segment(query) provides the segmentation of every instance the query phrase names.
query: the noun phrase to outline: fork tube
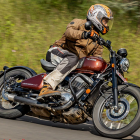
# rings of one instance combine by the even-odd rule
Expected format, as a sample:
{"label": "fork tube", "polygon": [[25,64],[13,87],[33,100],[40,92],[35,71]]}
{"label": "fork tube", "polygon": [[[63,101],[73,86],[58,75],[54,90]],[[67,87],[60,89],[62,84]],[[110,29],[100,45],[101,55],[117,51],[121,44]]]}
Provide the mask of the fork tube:
{"label": "fork tube", "polygon": [[[113,51],[111,54],[112,57],[111,58],[112,74],[112,80],[113,86],[112,90],[113,92],[114,106],[117,110],[118,108],[118,90],[117,86],[118,88],[117,83],[116,70],[116,58],[115,54],[117,54]],[[113,63],[114,67],[112,65]]]}

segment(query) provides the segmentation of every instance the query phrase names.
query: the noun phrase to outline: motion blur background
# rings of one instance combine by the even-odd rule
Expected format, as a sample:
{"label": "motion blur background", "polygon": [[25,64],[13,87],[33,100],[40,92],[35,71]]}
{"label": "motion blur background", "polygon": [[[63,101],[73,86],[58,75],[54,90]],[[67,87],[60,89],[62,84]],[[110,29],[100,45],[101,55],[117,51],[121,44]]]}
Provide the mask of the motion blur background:
{"label": "motion blur background", "polygon": [[[98,3],[104,4],[110,7],[114,14],[114,24],[112,29],[109,33],[102,37],[107,40],[107,39],[112,41],[112,48],[116,51],[120,48],[126,48],[128,51],[128,57],[130,60],[130,66],[129,73],[124,76],[128,78],[129,82],[132,82],[140,86],[140,0],[92,0],[0,0],[0,70],[2,70],[3,66],[6,65],[9,67],[22,65],[27,66],[33,69],[38,73],[44,72],[40,64],[40,59],[45,58],[47,50],[48,50],[50,45],[60,38],[65,31],[67,25],[72,19],[77,18],[85,19],[88,10],[91,5]],[[109,60],[109,52],[104,48],[103,58],[106,60]]]}

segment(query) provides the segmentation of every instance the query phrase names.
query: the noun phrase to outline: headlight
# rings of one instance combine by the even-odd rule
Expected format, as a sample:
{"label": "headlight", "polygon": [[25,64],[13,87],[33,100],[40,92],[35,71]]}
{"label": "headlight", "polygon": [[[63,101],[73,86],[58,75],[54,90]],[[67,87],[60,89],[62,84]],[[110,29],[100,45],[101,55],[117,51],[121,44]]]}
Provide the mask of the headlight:
{"label": "headlight", "polygon": [[127,58],[123,58],[120,63],[121,70],[124,72],[128,71],[130,64],[128,59]]}

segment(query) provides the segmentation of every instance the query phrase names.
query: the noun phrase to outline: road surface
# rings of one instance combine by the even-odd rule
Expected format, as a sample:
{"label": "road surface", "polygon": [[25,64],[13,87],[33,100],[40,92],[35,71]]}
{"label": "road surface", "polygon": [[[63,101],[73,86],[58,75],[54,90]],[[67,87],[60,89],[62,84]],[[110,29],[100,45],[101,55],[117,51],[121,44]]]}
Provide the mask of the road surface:
{"label": "road surface", "polygon": [[[78,125],[71,125],[59,123],[54,123],[50,121],[45,120],[32,117],[28,116],[24,116],[15,120],[12,120],[0,118],[0,140],[113,140],[111,139],[102,137],[97,133],[92,125],[92,122],[90,121],[86,123]],[[132,135],[124,139],[127,140],[140,140],[140,129],[139,129]]]}

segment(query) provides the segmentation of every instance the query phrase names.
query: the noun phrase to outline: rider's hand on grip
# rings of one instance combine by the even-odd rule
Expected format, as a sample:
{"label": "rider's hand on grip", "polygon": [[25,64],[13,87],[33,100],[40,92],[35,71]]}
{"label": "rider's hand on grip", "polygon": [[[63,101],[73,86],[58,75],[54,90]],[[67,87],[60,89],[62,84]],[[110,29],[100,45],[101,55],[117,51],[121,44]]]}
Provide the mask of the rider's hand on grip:
{"label": "rider's hand on grip", "polygon": [[92,30],[90,36],[93,37],[99,37],[99,33],[94,30]]}
{"label": "rider's hand on grip", "polygon": [[99,33],[98,33],[94,30],[92,30],[90,36],[90,37],[93,41],[97,41],[99,37]]}
{"label": "rider's hand on grip", "polygon": [[91,33],[91,31],[87,32],[85,30],[82,34],[82,39],[88,39],[90,37]]}
{"label": "rider's hand on grip", "polygon": [[95,39],[99,38],[99,34],[95,31],[93,30],[88,32],[84,31],[82,34],[82,38],[85,39],[91,38],[92,39],[97,40]]}

